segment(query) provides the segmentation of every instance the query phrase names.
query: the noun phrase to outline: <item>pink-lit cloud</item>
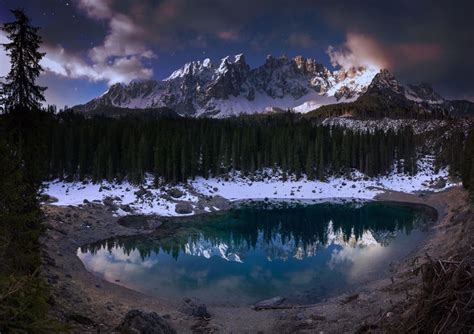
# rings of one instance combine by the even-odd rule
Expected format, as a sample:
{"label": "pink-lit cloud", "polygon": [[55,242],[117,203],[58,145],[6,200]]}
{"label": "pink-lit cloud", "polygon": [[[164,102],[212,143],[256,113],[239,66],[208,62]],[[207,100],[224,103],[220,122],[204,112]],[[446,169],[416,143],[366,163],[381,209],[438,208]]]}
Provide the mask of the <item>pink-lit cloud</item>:
{"label": "pink-lit cloud", "polygon": [[417,66],[429,62],[433,62],[439,59],[442,53],[442,49],[440,45],[428,42],[381,42],[370,36],[361,34],[351,33],[347,33],[345,44],[338,46],[328,46],[327,53],[333,66],[339,66],[346,68],[361,66],[375,66],[379,68],[387,68],[393,70],[397,70]]}
{"label": "pink-lit cloud", "polygon": [[346,35],[346,40],[343,45],[334,47],[330,45],[327,50],[327,53],[333,66],[337,66],[338,65],[346,69],[353,67],[366,66],[375,66],[379,68],[385,68],[389,66],[384,49],[376,40],[368,36],[351,33]]}
{"label": "pink-lit cloud", "polygon": [[240,36],[238,32],[234,30],[224,30],[218,32],[217,35],[218,38],[225,41],[238,41],[240,38]]}

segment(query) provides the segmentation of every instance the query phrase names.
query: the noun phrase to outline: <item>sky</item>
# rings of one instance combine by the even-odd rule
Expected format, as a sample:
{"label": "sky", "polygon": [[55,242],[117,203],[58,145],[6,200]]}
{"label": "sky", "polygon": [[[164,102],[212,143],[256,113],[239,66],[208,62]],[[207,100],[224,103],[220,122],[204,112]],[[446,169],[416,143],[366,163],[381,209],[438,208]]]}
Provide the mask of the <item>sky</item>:
{"label": "sky", "polygon": [[[474,1],[402,0],[398,1],[274,0],[0,0],[0,23],[12,21],[13,17],[9,10],[15,8],[24,9],[34,25],[41,28],[40,33],[43,39],[42,50],[47,53],[42,62],[44,71],[38,82],[48,87],[46,94],[47,103],[61,107],[83,103],[103,93],[111,84],[143,79],[164,79],[186,62],[208,58],[215,62],[226,56],[243,53],[251,68],[263,64],[267,55],[292,57],[298,55],[313,58],[332,69],[362,65],[374,65],[391,70],[402,83],[429,83],[446,98],[474,100]],[[0,77],[8,72],[9,58],[0,49]],[[7,42],[4,32],[0,32],[0,43]]]}

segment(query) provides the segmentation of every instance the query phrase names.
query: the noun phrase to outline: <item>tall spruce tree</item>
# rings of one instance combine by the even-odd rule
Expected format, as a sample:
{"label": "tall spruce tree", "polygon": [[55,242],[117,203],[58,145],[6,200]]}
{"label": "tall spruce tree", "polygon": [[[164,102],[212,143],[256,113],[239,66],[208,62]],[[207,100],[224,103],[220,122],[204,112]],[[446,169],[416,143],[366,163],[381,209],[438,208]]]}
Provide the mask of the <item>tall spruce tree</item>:
{"label": "tall spruce tree", "polygon": [[16,21],[5,23],[2,29],[6,34],[10,42],[2,44],[11,59],[11,67],[10,71],[6,77],[6,81],[2,86],[2,103],[6,112],[9,112],[16,109],[25,110],[39,109],[41,101],[45,101],[43,93],[47,88],[36,85],[36,80],[43,69],[39,63],[45,53],[39,52],[40,45],[42,40],[38,33],[39,28],[31,25],[29,19],[23,10],[17,9],[11,11],[15,17]]}

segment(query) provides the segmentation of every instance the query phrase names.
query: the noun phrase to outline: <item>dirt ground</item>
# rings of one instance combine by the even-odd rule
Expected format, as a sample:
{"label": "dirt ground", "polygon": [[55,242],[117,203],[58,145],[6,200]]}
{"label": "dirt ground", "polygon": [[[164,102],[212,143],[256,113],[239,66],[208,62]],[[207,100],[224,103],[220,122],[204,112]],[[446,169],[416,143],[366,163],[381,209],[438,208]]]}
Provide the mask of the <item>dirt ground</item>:
{"label": "dirt ground", "polygon": [[[144,232],[118,225],[117,218],[103,206],[98,204],[88,204],[78,207],[60,207],[48,205],[43,206],[47,229],[42,239],[44,264],[41,272],[48,282],[51,292],[52,314],[59,319],[70,324],[74,333],[112,333],[128,310],[154,311],[166,318],[178,333],[342,333],[385,332],[393,330],[401,304],[420,289],[420,277],[413,275],[413,268],[426,258],[426,254],[437,258],[449,253],[456,239],[463,236],[458,226],[453,226],[450,222],[453,214],[466,205],[467,194],[459,187],[441,193],[411,194],[388,192],[378,196],[377,200],[425,204],[435,208],[438,213],[438,221],[431,229],[426,242],[411,255],[400,263],[392,265],[390,277],[367,284],[355,293],[340,296],[307,308],[284,309],[256,311],[248,307],[208,307],[212,317],[208,320],[197,320],[178,311],[180,301],[159,300],[103,280],[87,271],[76,254],[79,246],[116,236],[140,234]],[[384,327],[386,323],[391,323],[391,329]],[[384,321],[391,317],[393,321]]]}

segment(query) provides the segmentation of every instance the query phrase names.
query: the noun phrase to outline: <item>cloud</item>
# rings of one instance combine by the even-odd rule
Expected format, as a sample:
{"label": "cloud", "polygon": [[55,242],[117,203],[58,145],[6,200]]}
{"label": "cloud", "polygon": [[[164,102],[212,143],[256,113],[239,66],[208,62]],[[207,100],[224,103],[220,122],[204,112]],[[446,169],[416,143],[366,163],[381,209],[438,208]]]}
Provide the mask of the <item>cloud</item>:
{"label": "cloud", "polygon": [[290,46],[294,47],[303,48],[309,48],[307,49],[314,47],[316,43],[315,42],[311,35],[307,33],[296,33],[296,32],[291,34],[288,38],[287,42]]}
{"label": "cloud", "polygon": [[474,20],[471,15],[474,11],[474,1],[458,1],[455,5],[446,1],[435,1],[421,0],[417,1],[401,0],[399,1],[386,1],[375,4],[370,2],[351,2],[333,1],[320,8],[322,19],[330,30],[355,34],[361,36],[367,36],[376,43],[376,52],[382,52],[385,64],[395,75],[400,81],[409,83],[418,82],[428,82],[443,95],[453,97],[471,96],[474,89],[474,67],[471,62],[474,57],[474,34],[466,32],[474,31]]}
{"label": "cloud", "polygon": [[379,41],[375,38],[369,35],[354,33],[347,33],[346,40],[341,46],[329,46],[326,52],[329,55],[332,66],[340,66],[346,69],[353,67],[366,66],[374,66],[378,68],[386,68],[397,71],[408,68],[412,68],[421,66],[427,63],[435,62],[441,57],[442,49],[440,45],[432,42],[387,42]]}
{"label": "cloud", "polygon": [[63,47],[56,47],[54,48],[46,48],[47,56],[42,60],[41,64],[45,70],[60,76],[71,78],[87,78],[92,81],[106,81],[110,85],[120,82],[128,82],[134,79],[147,79],[153,77],[153,72],[150,68],[145,68],[142,63],[141,57],[135,55],[123,57],[116,57],[105,62],[99,62],[91,64],[87,63],[81,58],[72,54],[68,54]]}
{"label": "cloud", "polygon": [[[474,24],[474,20],[468,15],[474,13],[474,1],[461,0],[454,5],[447,1],[436,0],[365,1],[348,1],[300,0],[297,6],[286,0],[240,0],[238,7],[232,0],[71,0],[77,6],[58,6],[56,2],[17,0],[20,4],[24,2],[35,23],[35,16],[40,18],[45,43],[52,47],[60,43],[70,53],[83,61],[71,66],[90,67],[89,72],[93,73],[101,68],[107,69],[107,74],[122,68],[117,58],[129,58],[128,62],[134,64],[133,71],[137,72],[136,63],[143,63],[137,75],[148,75],[153,51],[173,54],[176,50],[193,58],[200,54],[203,48],[212,48],[213,54],[227,54],[230,48],[249,53],[249,59],[271,52],[293,53],[291,48],[306,49],[309,56],[319,57],[325,46],[332,44],[328,51],[334,63],[343,66],[371,63],[391,69],[402,82],[426,81],[431,83],[444,94],[451,96],[472,96],[474,89],[474,67],[472,63],[474,54]],[[108,74],[107,82],[111,82],[124,75],[121,69],[118,75]],[[43,12],[52,12],[56,12],[54,19],[43,18]],[[77,14],[75,20],[71,19],[71,13]],[[125,75],[127,80],[133,76]],[[66,68],[69,64],[60,64]],[[94,74],[92,80],[98,76]]]}
{"label": "cloud", "polygon": [[382,46],[374,39],[364,35],[350,33],[346,35],[346,40],[343,45],[334,47],[331,44],[326,51],[333,66],[340,66],[345,69],[348,69],[353,67],[368,66],[375,66],[379,68],[384,68],[388,66],[388,64],[385,53]]}
{"label": "cloud", "polygon": [[[5,49],[1,46],[0,47],[0,80],[7,75],[10,69],[10,59],[6,53]],[[8,43],[9,41],[5,35],[3,31],[0,30],[0,44]]]}
{"label": "cloud", "polygon": [[112,11],[110,10],[111,0],[78,0],[78,7],[86,12],[88,16],[98,19],[109,18],[112,16]]}
{"label": "cloud", "polygon": [[134,79],[147,79],[153,77],[153,70],[145,66],[144,61],[157,57],[153,51],[147,47],[144,38],[148,34],[143,28],[135,23],[133,19],[114,10],[110,0],[78,0],[78,8],[84,11],[89,18],[108,21],[108,29],[102,44],[89,49],[86,57],[67,52],[61,45],[44,45],[47,55],[42,62],[44,69],[57,75],[72,78],[87,78],[92,81],[106,81],[109,85],[119,82],[129,82]]}
{"label": "cloud", "polygon": [[153,58],[155,55],[151,50],[147,48],[142,40],[143,36],[147,33],[142,28],[134,24],[134,22],[128,17],[121,14],[117,14],[110,19],[109,26],[109,31],[102,45],[92,48],[89,53],[91,59],[98,63],[104,63],[111,57],[122,57],[137,56],[145,58]]}
{"label": "cloud", "polygon": [[428,62],[437,61],[441,58],[443,50],[441,45],[437,43],[431,42],[408,42],[406,43],[402,43],[394,44],[392,48],[391,47],[392,62],[395,62],[395,60],[405,59],[405,65],[412,65],[416,66],[422,63]]}
{"label": "cloud", "polygon": [[223,30],[225,31],[220,31],[217,33],[217,37],[222,40],[227,41],[238,41],[240,38],[239,34],[237,31],[231,30]]}

